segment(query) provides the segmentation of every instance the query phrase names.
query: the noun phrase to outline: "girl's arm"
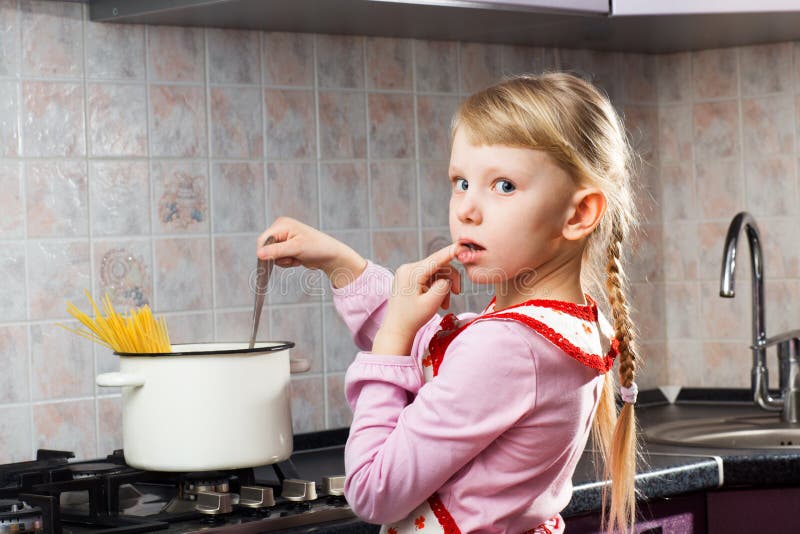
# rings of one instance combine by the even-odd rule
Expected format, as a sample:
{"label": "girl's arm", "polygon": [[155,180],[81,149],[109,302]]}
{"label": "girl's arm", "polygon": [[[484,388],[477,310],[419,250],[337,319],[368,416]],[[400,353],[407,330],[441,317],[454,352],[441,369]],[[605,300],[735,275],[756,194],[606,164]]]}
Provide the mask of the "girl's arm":
{"label": "girl's arm", "polygon": [[345,384],[346,396],[355,414],[345,452],[346,474],[345,495],[354,511],[367,521],[389,523],[403,518],[437,490],[460,469],[522,417],[535,408],[536,378],[533,351],[527,340],[527,326],[498,320],[478,322],[463,331],[452,341],[436,378],[424,385],[416,359],[426,347],[420,340],[431,335],[417,336],[411,356],[384,355],[360,353],[348,370]]}

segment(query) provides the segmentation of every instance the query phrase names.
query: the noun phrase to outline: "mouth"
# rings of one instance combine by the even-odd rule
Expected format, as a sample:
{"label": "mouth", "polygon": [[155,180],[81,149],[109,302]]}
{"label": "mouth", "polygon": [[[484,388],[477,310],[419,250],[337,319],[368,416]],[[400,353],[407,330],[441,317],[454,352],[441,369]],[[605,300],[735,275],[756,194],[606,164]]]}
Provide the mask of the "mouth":
{"label": "mouth", "polygon": [[466,239],[462,239],[458,241],[460,245],[462,245],[472,251],[481,251],[486,249],[482,246],[472,241]]}

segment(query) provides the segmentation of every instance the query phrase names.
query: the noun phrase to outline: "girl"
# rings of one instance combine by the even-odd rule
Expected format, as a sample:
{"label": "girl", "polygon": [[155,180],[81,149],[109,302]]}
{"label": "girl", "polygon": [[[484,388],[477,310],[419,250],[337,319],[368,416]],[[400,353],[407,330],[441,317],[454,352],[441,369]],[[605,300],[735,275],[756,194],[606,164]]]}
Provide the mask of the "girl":
{"label": "girl", "polygon": [[[608,529],[629,530],[634,518],[634,416],[636,355],[620,265],[622,241],[634,222],[629,167],[630,153],[621,123],[609,102],[588,82],[561,73],[512,78],[471,96],[459,107],[452,125],[450,225],[453,243],[419,262],[401,266],[394,276],[328,236],[290,219],[278,219],[259,239],[274,234],[280,242],[257,250],[260,258],[276,258],[279,265],[321,268],[331,277],[334,303],[361,350],[347,372],[345,390],[354,414],[345,453],[347,479],[344,493],[355,512],[367,521],[384,524],[382,532],[562,532],[565,524],[559,514],[571,498],[571,478],[592,428],[613,480]],[[494,285],[495,297],[480,314],[436,315],[438,307],[448,308],[450,294],[461,292],[459,273],[449,262],[458,258],[472,282]],[[614,326],[608,324],[587,292],[602,268]],[[625,405],[617,421],[611,367],[616,358]]]}

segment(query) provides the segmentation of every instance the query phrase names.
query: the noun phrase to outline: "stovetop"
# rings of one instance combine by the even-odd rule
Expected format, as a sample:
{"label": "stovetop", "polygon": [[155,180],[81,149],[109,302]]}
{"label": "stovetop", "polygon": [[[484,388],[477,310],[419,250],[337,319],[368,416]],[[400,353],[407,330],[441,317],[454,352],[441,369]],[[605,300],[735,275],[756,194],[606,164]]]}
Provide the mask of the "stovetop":
{"label": "stovetop", "polygon": [[170,473],[138,470],[125,464],[123,451],[116,451],[105,458],[76,462],[71,451],[38,450],[36,460],[0,466],[0,534],[130,534],[159,531],[178,534],[203,531],[207,533],[253,534],[352,519],[354,515],[343,496],[344,469],[341,446],[297,453],[288,461],[269,466],[221,471],[190,473]]}

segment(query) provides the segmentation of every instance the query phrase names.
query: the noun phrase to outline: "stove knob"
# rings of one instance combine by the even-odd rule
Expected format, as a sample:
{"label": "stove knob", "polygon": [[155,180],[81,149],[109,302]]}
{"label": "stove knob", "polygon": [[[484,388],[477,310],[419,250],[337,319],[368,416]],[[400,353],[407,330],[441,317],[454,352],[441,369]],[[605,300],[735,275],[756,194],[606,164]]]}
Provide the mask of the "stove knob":
{"label": "stove knob", "polygon": [[212,515],[227,514],[233,511],[231,493],[205,492],[199,492],[197,495],[197,503],[195,506],[195,510],[201,513]]}
{"label": "stove knob", "polygon": [[322,483],[323,493],[330,496],[344,496],[344,490],[345,476],[333,476],[331,477],[322,477]]}
{"label": "stove knob", "polygon": [[242,486],[240,489],[240,495],[239,504],[242,506],[255,509],[271,507],[275,505],[275,501],[273,495],[273,491],[271,487],[248,486]]}
{"label": "stove knob", "polygon": [[287,500],[299,502],[310,501],[317,499],[316,487],[314,482],[297,479],[285,479],[283,482],[281,496]]}

